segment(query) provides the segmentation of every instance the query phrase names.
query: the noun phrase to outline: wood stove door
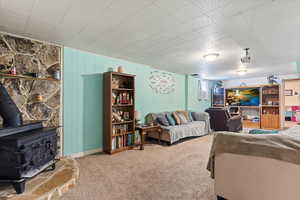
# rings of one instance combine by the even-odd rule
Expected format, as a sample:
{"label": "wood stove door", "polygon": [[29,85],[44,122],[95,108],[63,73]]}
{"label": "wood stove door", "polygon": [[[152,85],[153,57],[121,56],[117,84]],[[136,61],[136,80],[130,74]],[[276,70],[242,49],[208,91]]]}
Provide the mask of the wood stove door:
{"label": "wood stove door", "polygon": [[22,173],[26,175],[29,171],[34,170],[41,167],[46,164],[52,160],[54,160],[57,152],[57,136],[58,135],[54,134],[32,141],[31,143],[25,144],[23,146],[21,159],[24,164]]}

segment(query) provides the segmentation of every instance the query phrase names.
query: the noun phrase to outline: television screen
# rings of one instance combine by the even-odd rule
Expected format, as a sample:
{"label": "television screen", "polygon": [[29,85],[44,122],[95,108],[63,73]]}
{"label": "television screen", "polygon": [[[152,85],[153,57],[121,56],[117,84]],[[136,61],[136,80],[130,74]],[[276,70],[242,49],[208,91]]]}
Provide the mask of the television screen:
{"label": "television screen", "polygon": [[244,106],[259,106],[260,99],[259,98],[259,88],[239,88],[235,89],[227,89],[226,92],[226,101],[229,105]]}

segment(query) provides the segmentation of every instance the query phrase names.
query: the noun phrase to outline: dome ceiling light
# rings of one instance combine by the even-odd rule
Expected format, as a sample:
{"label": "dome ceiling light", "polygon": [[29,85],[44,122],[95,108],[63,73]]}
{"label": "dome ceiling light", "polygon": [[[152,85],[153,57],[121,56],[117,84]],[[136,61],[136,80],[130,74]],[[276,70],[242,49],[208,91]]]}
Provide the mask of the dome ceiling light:
{"label": "dome ceiling light", "polygon": [[245,68],[243,69],[239,69],[238,68],[237,73],[242,76],[243,75],[244,75],[249,71]]}
{"label": "dome ceiling light", "polygon": [[203,58],[207,61],[214,61],[221,55],[218,53],[210,53],[203,56]]}

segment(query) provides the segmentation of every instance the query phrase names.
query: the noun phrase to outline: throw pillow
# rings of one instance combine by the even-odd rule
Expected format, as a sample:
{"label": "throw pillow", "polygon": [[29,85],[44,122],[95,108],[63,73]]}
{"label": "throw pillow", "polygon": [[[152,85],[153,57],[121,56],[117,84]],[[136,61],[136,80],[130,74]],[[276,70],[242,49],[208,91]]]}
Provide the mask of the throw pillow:
{"label": "throw pillow", "polygon": [[188,115],[190,121],[194,121],[192,114],[191,110],[190,112],[189,110]]}
{"label": "throw pillow", "polygon": [[179,113],[183,114],[187,121],[189,122],[190,121],[188,116],[188,112],[186,111],[176,111]]}
{"label": "throw pillow", "polygon": [[205,120],[209,119],[209,114],[206,112],[192,112],[192,116],[195,122],[196,121],[207,121]]}
{"label": "throw pillow", "polygon": [[188,122],[188,121],[185,116],[182,112],[178,112],[180,113],[177,113],[180,120],[180,123],[183,124],[187,124]]}
{"label": "throw pillow", "polygon": [[181,123],[180,118],[179,118],[177,113],[176,112],[172,112],[172,115],[175,120],[176,124],[176,125],[180,125]]}
{"label": "throw pillow", "polygon": [[165,115],[158,115],[157,118],[157,122],[161,125],[165,126],[169,126],[170,125]]}
{"label": "throw pillow", "polygon": [[171,113],[167,113],[166,116],[168,121],[171,126],[175,126],[176,124],[176,122],[172,116],[172,114]]}
{"label": "throw pillow", "polygon": [[269,130],[257,129],[253,129],[249,131],[249,134],[278,134],[279,132],[280,131],[274,130]]}
{"label": "throw pillow", "polygon": [[199,112],[192,112],[192,116],[195,122],[196,121],[202,121],[203,119],[202,115],[203,117],[203,113]]}

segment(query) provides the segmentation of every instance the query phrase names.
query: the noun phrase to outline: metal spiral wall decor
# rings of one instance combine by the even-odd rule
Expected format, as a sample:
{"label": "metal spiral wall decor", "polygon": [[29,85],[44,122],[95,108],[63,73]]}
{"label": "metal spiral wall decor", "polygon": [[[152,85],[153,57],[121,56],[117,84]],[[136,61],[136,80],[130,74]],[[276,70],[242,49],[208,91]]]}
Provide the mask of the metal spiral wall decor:
{"label": "metal spiral wall decor", "polygon": [[176,81],[173,75],[173,74],[165,72],[155,71],[154,71],[150,73],[149,80],[149,85],[156,93],[161,94],[168,94],[174,92],[176,83]]}

